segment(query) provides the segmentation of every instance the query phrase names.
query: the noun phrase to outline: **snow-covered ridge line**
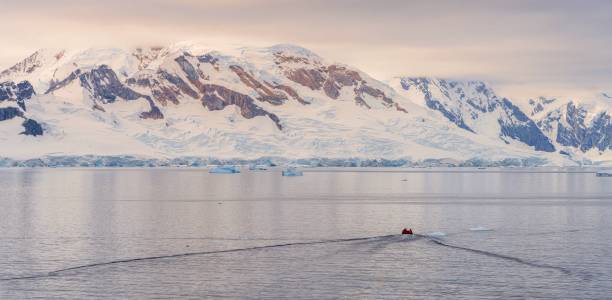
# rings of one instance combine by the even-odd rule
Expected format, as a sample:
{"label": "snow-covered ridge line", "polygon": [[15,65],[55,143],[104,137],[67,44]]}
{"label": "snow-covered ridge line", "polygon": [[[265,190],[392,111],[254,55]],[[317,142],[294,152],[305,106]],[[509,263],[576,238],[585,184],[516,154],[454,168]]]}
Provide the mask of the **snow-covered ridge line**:
{"label": "snow-covered ridge line", "polygon": [[575,157],[587,153],[596,156],[612,151],[612,126],[610,119],[612,104],[603,94],[595,95],[591,98],[574,100],[566,99],[538,97],[534,99],[530,99],[525,103],[515,103],[510,99],[498,96],[487,83],[480,81],[466,81],[419,77],[397,77],[390,83],[399,91],[419,105],[438,112],[440,117],[444,117],[464,130],[493,138],[498,137],[506,143],[513,139],[534,147],[541,151],[554,152]]}
{"label": "snow-covered ridge line", "polygon": [[[550,112],[547,108],[557,104],[541,101],[543,107],[521,108],[507,98],[498,97],[486,83],[475,81],[462,82],[438,79],[414,78],[401,80],[399,86],[386,84],[357,69],[338,62],[331,62],[307,49],[291,45],[279,45],[263,48],[242,48],[217,50],[207,45],[181,43],[170,46],[130,49],[42,50],[0,75],[6,93],[0,93],[0,107],[5,113],[0,122],[0,141],[4,146],[0,155],[19,160],[44,157],[57,153],[77,157],[93,154],[99,156],[117,156],[132,154],[137,157],[236,157],[247,159],[270,156],[285,157],[325,157],[333,159],[352,157],[396,159],[406,157],[410,161],[438,160],[448,158],[461,163],[474,156],[493,163],[509,158],[525,159],[536,158],[549,164],[580,164],[583,160],[610,161],[607,116],[595,118],[575,118],[577,122],[563,121],[565,111],[561,111],[561,118],[545,123],[535,117]],[[559,141],[553,137],[558,126],[563,126],[564,139]],[[571,124],[597,129],[584,131],[573,128]],[[19,87],[33,87],[31,92],[18,93]]]}

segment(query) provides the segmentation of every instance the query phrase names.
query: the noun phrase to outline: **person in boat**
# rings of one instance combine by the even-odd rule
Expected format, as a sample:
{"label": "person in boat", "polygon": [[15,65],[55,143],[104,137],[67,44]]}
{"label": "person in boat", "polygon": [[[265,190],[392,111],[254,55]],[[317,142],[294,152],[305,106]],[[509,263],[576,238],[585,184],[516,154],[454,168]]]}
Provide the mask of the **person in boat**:
{"label": "person in boat", "polygon": [[405,235],[413,235],[413,232],[411,228],[409,229],[405,228],[402,230],[402,234]]}

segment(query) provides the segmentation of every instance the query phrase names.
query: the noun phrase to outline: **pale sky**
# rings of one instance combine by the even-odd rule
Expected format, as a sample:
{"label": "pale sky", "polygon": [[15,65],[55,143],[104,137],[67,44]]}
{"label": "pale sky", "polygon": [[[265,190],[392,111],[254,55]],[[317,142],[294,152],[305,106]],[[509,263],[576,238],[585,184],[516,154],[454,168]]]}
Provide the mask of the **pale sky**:
{"label": "pale sky", "polygon": [[40,48],[125,47],[168,44],[185,40],[199,40],[260,46],[281,43],[294,43],[310,49],[329,59],[353,65],[379,79],[402,75],[486,80],[509,95],[558,95],[575,90],[612,91],[612,1],[601,0],[566,1],[558,0],[510,1],[462,0],[450,1],[370,0],[302,0],[103,0],[0,0],[0,23],[2,30],[2,49],[0,53],[0,68],[6,68]]}

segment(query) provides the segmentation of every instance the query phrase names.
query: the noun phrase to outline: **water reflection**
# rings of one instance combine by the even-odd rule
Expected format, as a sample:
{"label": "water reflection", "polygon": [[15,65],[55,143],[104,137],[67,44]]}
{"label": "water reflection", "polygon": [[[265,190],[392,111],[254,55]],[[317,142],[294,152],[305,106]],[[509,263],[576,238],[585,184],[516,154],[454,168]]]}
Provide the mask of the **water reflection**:
{"label": "water reflection", "polygon": [[[508,262],[436,246],[424,240],[407,243],[393,239],[290,247],[233,254],[229,253],[107,266],[44,279],[18,282],[0,282],[0,298],[18,298],[40,296],[75,297],[96,296],[113,298],[190,296],[279,297],[387,296],[392,297],[438,298],[451,293],[468,298],[483,296],[495,297],[564,296],[603,296],[594,292],[610,289],[612,244],[604,237],[612,233],[612,184],[589,173],[407,173],[307,172],[304,177],[286,178],[276,172],[247,172],[231,175],[213,175],[203,170],[141,169],[9,169],[0,171],[0,278],[41,273],[72,266],[107,261],[199,251],[211,251],[306,241],[389,235],[408,225],[420,232],[443,232],[445,242],[571,269],[575,277],[522,267]],[[487,227],[493,231],[469,231],[475,227]]]}

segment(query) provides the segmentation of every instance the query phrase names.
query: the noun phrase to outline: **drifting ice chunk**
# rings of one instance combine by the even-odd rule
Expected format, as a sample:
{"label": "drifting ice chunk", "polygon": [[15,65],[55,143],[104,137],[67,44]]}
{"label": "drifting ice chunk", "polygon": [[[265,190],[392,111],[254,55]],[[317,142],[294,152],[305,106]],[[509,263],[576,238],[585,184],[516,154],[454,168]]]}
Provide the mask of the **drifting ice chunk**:
{"label": "drifting ice chunk", "polygon": [[444,232],[432,232],[428,234],[427,235],[427,236],[434,237],[445,237],[447,234]]}
{"label": "drifting ice chunk", "polygon": [[492,229],[480,226],[476,226],[478,227],[473,227],[468,230],[472,231],[493,231]]}
{"label": "drifting ice chunk", "polygon": [[262,171],[267,170],[267,167],[263,165],[250,165],[249,170],[252,171]]}
{"label": "drifting ice chunk", "polygon": [[294,167],[290,167],[282,171],[282,176],[303,176],[303,172]]}
{"label": "drifting ice chunk", "polygon": [[607,169],[609,170],[602,170],[597,172],[596,175],[598,177],[612,177],[612,169]]}
{"label": "drifting ice chunk", "polygon": [[219,166],[209,170],[209,173],[220,174],[229,174],[240,173],[240,171],[239,167],[233,166]]}

